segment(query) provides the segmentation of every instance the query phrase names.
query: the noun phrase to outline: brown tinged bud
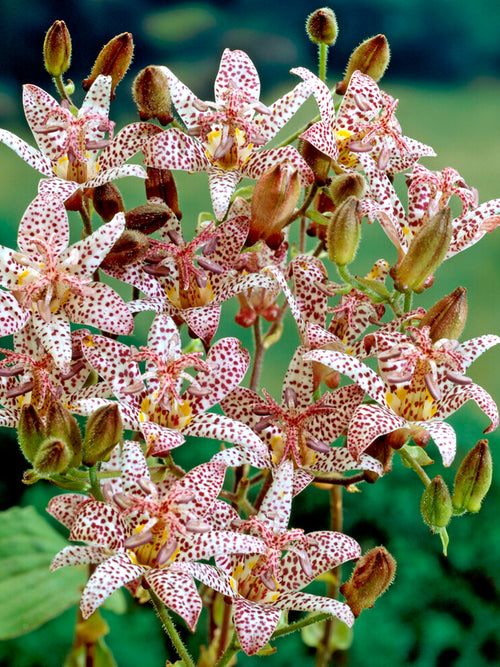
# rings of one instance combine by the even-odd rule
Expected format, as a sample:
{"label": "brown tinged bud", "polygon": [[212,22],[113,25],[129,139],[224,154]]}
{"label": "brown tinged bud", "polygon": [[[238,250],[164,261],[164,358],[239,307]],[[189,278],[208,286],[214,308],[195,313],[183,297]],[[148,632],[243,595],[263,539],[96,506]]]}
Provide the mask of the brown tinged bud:
{"label": "brown tinged bud", "polygon": [[127,229],[139,231],[148,236],[166,225],[172,217],[172,211],[167,205],[150,202],[137,207],[127,212],[125,216]]}
{"label": "brown tinged bud", "polygon": [[22,405],[18,428],[18,441],[25,458],[32,464],[40,447],[46,436],[44,424],[40,415],[33,404]]}
{"label": "brown tinged bud", "polygon": [[[47,412],[46,419],[47,441],[59,441],[65,445],[72,454],[70,461],[71,465],[75,467],[79,466],[81,462],[81,452],[82,440],[80,430],[74,416],[57,401],[53,401],[50,405]],[[35,468],[37,467],[34,461]]]}
{"label": "brown tinged bud", "polygon": [[44,60],[46,69],[51,76],[56,77],[60,76],[69,69],[71,57],[71,38],[64,21],[55,21],[46,34],[43,47]]}
{"label": "brown tinged bud", "polygon": [[430,527],[432,532],[439,531],[447,526],[453,514],[451,497],[447,486],[442,477],[438,475],[428,484],[422,495],[420,507],[422,516],[425,523]]}
{"label": "brown tinged bud", "polygon": [[251,215],[250,230],[245,245],[252,246],[260,239],[264,240],[271,249],[275,250],[279,247],[283,240],[282,230],[293,213],[300,196],[301,188],[298,172],[289,162],[285,161],[277,164],[262,175],[256,183],[251,203]]}
{"label": "brown tinged bud", "polygon": [[114,183],[109,182],[93,189],[92,194],[92,199],[95,210],[105,223],[112,220],[117,213],[121,212],[125,212],[125,209],[122,197],[120,191]]}
{"label": "brown tinged bud", "polygon": [[462,287],[457,287],[454,291],[442,299],[431,308],[427,312],[418,325],[420,329],[426,326],[430,327],[429,335],[432,341],[435,342],[444,338],[453,340],[457,340],[460,336],[465,326],[467,314],[467,310],[466,289]]}
{"label": "brown tinged bud", "polygon": [[325,7],[316,10],[308,16],[306,23],[306,32],[313,43],[331,45],[335,43],[338,33],[338,27],[335,14],[332,9]]}
{"label": "brown tinged bud", "polygon": [[358,561],[350,580],[342,585],[340,589],[353,613],[356,619],[364,609],[372,608],[375,602],[387,589],[393,581],[396,570],[396,561],[384,547],[380,546],[371,550]]}
{"label": "brown tinged bud", "polygon": [[351,196],[361,200],[364,196],[366,187],[365,180],[361,174],[357,173],[345,173],[337,176],[332,180],[330,187],[330,196],[335,205],[338,206]]}
{"label": "brown tinged bud", "polygon": [[147,167],[147,178],[145,182],[146,192],[146,196],[148,200],[161,199],[173,212],[180,221],[183,216],[179,208],[177,191],[174,179],[170,170],[164,169],[159,169]]}
{"label": "brown tinged bud", "polygon": [[359,201],[355,197],[351,196],[342,203],[333,213],[328,227],[326,243],[329,257],[331,261],[340,266],[344,266],[350,263],[354,258],[359,244],[361,229],[361,215],[359,211]]}
{"label": "brown tinged bud", "polygon": [[450,243],[453,230],[451,208],[444,207],[424,224],[417,232],[411,242],[407,253],[399,265],[392,269],[391,273],[396,289],[401,292],[407,292],[411,290],[419,293],[432,284],[432,275],[444,259]]}
{"label": "brown tinged bud", "polygon": [[125,74],[131,62],[133,54],[133,41],[131,33],[123,33],[116,36],[107,43],[102,49],[95,62],[91,73],[89,77],[82,81],[82,87],[87,92],[91,86],[99,75],[106,75],[112,77],[111,90],[111,100],[115,97],[115,89]]}
{"label": "brown tinged bud", "polygon": [[350,57],[343,80],[337,84],[336,93],[340,95],[345,94],[353,73],[357,70],[371,77],[374,81],[378,82],[384,74],[390,61],[390,51],[387,39],[384,34],[379,34],[362,42],[353,52]]}
{"label": "brown tinged bud", "polygon": [[59,474],[65,472],[70,466],[74,457],[74,454],[70,446],[65,442],[56,438],[47,438],[41,445],[37,452],[33,462],[33,466],[36,473],[45,476],[55,474]]}
{"label": "brown tinged bud", "polygon": [[320,186],[324,186],[327,182],[332,160],[329,156],[319,150],[305,139],[299,139],[298,150],[301,155],[313,172],[315,177],[315,182]]}
{"label": "brown tinged bud", "polygon": [[486,495],[492,482],[492,459],[487,439],[483,439],[478,441],[475,447],[470,450],[461,463],[455,478],[455,484],[452,499],[453,509],[455,514],[460,514],[466,511],[474,513],[478,512],[481,506],[482,501]]}
{"label": "brown tinged bud", "polygon": [[122,442],[123,436],[123,424],[118,404],[114,403],[99,407],[88,419],[82,448],[82,457],[84,465],[91,467],[99,461],[105,460],[117,444]]}
{"label": "brown tinged bud", "polygon": [[151,65],[142,70],[135,79],[132,90],[134,100],[138,109],[141,120],[146,121],[152,119],[157,119],[161,125],[167,125],[173,120],[173,116],[171,106],[171,97],[167,78],[161,67]]}
{"label": "brown tinged bud", "polygon": [[138,231],[126,229],[115,243],[109,252],[101,262],[101,266],[104,271],[107,271],[129,265],[145,257],[150,247],[150,243],[146,236]]}

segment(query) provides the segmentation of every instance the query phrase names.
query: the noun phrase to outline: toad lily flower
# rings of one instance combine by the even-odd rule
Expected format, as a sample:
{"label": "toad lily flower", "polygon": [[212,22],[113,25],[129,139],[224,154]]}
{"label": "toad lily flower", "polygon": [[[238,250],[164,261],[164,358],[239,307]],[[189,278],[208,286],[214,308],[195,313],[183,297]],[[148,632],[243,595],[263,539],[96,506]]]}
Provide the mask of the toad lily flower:
{"label": "toad lily flower", "polygon": [[277,163],[287,160],[298,171],[302,185],[312,184],[313,174],[295,148],[289,146],[261,151],[257,149],[266,145],[293,115],[310,94],[309,86],[303,82],[268,108],[259,101],[260,85],[258,74],[252,62],[244,52],[225,49],[215,83],[215,102],[204,102],[197,97],[166,67],[161,67],[167,78],[172,101],[187,129],[188,135],[178,129],[169,129],[150,140],[143,149],[146,165],[157,168],[180,169],[193,172],[204,171],[208,172],[210,191],[215,214],[218,220],[223,218],[227,210],[231,196],[242,177],[256,179]]}
{"label": "toad lily flower", "polygon": [[350,626],[354,623],[354,617],[347,605],[336,600],[302,592],[303,588],[325,571],[349,560],[360,556],[360,547],[353,539],[340,533],[321,531],[306,534],[300,529],[287,530],[290,513],[293,488],[293,465],[289,461],[276,472],[271,486],[257,515],[243,522],[229,506],[226,521],[232,519],[232,525],[262,539],[267,549],[260,555],[218,556],[215,561],[221,572],[218,580],[195,571],[190,563],[180,563],[178,568],[224,594],[232,601],[234,625],[242,648],[249,655],[253,655],[265,646],[278,624],[282,610],[303,610],[329,613]]}
{"label": "toad lily flower", "polygon": [[453,228],[450,244],[445,256],[445,260],[470,247],[479,241],[486,233],[494,230],[500,223],[500,198],[477,205],[477,192],[467,187],[456,170],[447,167],[440,172],[429,171],[420,165],[415,165],[409,179],[408,213],[406,212],[390,180],[385,173],[378,168],[374,160],[366,155],[360,155],[370,186],[370,200],[365,200],[369,221],[372,222],[377,218],[387,236],[399,251],[399,262],[405,256],[414,237],[430,218],[446,206],[451,196],[456,195],[462,203],[462,213],[451,222]]}
{"label": "toad lily flower", "polygon": [[399,123],[394,115],[398,101],[380,89],[374,80],[358,71],[354,72],[336,115],[332,95],[326,84],[306,68],[296,68],[291,71],[302,77],[310,86],[320,108],[321,120],[306,130],[301,136],[345,168],[350,169],[358,164],[358,154],[367,153],[377,160],[379,168],[392,175],[409,167],[424,155],[435,156],[432,148],[415,140],[403,135]]}
{"label": "toad lily flower", "polygon": [[178,323],[184,321],[194,335],[208,344],[217,332],[222,303],[237,294],[256,288],[267,289],[275,287],[273,279],[258,272],[253,273],[240,266],[241,250],[248,233],[249,221],[243,201],[237,198],[231,207],[227,219],[215,228],[210,224],[187,244],[184,239],[180,222],[174,213],[163,229],[159,232],[162,242],[153,242],[151,251],[146,257],[146,265],[143,261],[123,268],[115,268],[110,274],[123,281],[132,284],[148,294],[148,298],[138,300],[128,304],[132,312],[151,310],[169,315]]}
{"label": "toad lily flower", "polygon": [[[366,455],[357,460],[345,447],[329,447],[346,428],[355,410],[363,399],[363,391],[355,385],[341,388],[334,392],[327,392],[316,402],[312,401],[314,376],[312,364],[303,360],[303,356],[307,349],[301,346],[296,351],[284,379],[281,406],[263,389],[264,401],[257,393],[245,388],[237,387],[220,403],[225,414],[250,426],[262,439],[269,451],[267,467],[281,466],[291,460],[297,468],[325,473],[336,473],[354,469],[372,470],[380,474],[378,462]],[[231,451],[218,453],[217,457],[220,461],[232,455]],[[258,462],[252,456],[254,452],[248,451],[249,462],[260,467]]]}
{"label": "toad lily flower", "polygon": [[[177,481],[157,484],[152,483],[139,443],[126,441],[123,448],[123,486],[121,492],[110,493],[109,504],[86,499],[82,496],[68,495],[55,498],[49,506],[48,511],[71,528],[70,539],[86,542],[86,546],[68,546],[55,556],[51,566],[52,570],[69,565],[96,564],[97,568],[85,587],[81,602],[82,615],[86,618],[113,592],[124,584],[135,595],[142,598],[145,594],[141,582],[151,588],[165,604],[185,619],[190,628],[194,630],[202,605],[191,575],[178,571],[171,565],[178,561],[194,561],[229,552],[246,553],[263,553],[266,547],[259,538],[241,534],[228,530],[214,530],[210,521],[210,512],[224,480],[225,466],[212,463],[202,464]],[[192,571],[196,573],[198,564],[191,563]],[[201,565],[202,571],[206,572],[211,566]]]}
{"label": "toad lily flower", "polygon": [[23,104],[27,120],[39,147],[38,151],[18,137],[5,130],[0,130],[0,141],[10,147],[27,163],[45,176],[63,179],[90,187],[95,187],[121,177],[132,175],[146,178],[146,173],[140,165],[124,165],[125,161],[140,150],[143,142],[157,132],[158,128],[151,124],[137,123],[124,127],[113,139],[114,122],[108,119],[112,77],[99,75],[89,90],[81,107],[77,112],[64,102],[60,104],[46,92],[34,85],[25,85],[23,93]]}
{"label": "toad lily flower", "polygon": [[491,396],[464,374],[469,365],[484,351],[500,342],[500,337],[493,335],[482,336],[460,344],[456,341],[443,339],[433,343],[429,337],[427,326],[420,329],[407,327],[409,336],[395,331],[374,333],[376,353],[379,363],[379,374],[353,357],[333,351],[314,350],[305,355],[306,359],[317,361],[350,377],[378,404],[362,404],[354,411],[348,432],[348,448],[353,456],[359,457],[377,437],[398,431],[405,442],[409,437],[424,444],[430,434],[439,449],[445,466],[449,466],[454,459],[456,448],[456,435],[452,427],[442,421],[469,400],[473,400],[492,422],[484,433],[492,432],[498,425],[498,410]]}
{"label": "toad lily flower", "polygon": [[[212,417],[222,418],[218,415],[205,415],[204,411],[216,404],[232,390],[243,378],[249,365],[249,355],[236,338],[225,338],[218,341],[212,346],[204,362],[198,353],[182,354],[179,333],[172,319],[166,315],[159,315],[155,319],[149,333],[148,345],[134,352],[126,345],[103,336],[89,336],[83,343],[84,354],[91,365],[104,380],[104,387],[110,387],[118,400],[125,427],[142,432],[148,447],[148,455],[162,456],[185,441],[183,434],[192,420],[197,426],[199,436],[211,437]],[[111,403],[108,398],[92,398],[73,404],[72,409],[82,414],[89,415],[99,407]],[[146,372],[141,374],[138,361],[146,361]],[[195,378],[186,371],[189,367],[199,371]],[[185,391],[181,391],[183,380],[190,383]]]}
{"label": "toad lily flower", "polygon": [[64,205],[59,198],[49,195],[39,195],[30,205],[22,218],[18,232],[18,252],[0,245],[0,283],[7,291],[0,292],[1,325],[0,334],[7,335],[19,331],[29,324],[33,333],[52,356],[60,369],[65,370],[71,362],[72,351],[69,322],[91,325],[114,334],[130,334],[133,328],[133,319],[124,301],[111,287],[99,282],[93,282],[92,275],[124,229],[124,215],[120,214],[86,238],[69,247],[69,224]]}
{"label": "toad lily flower", "polygon": [[83,393],[91,393],[88,388],[82,389],[91,369],[81,353],[80,342],[81,337],[90,333],[86,330],[79,330],[71,333],[72,351],[71,364],[67,373],[62,373],[56,364],[53,357],[44,350],[36,336],[26,336],[24,330],[15,336],[15,350],[0,349],[5,356],[0,362],[0,403],[3,407],[0,411],[0,425],[16,428],[18,425],[22,407],[29,404],[33,405],[41,416],[45,416],[52,402],[59,401],[64,405],[77,393],[81,397]]}

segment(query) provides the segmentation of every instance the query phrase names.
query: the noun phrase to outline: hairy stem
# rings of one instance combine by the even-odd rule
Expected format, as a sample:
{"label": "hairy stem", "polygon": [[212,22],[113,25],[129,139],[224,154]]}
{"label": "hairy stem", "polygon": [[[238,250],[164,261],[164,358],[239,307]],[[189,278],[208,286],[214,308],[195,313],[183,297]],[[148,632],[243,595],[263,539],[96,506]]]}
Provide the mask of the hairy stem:
{"label": "hairy stem", "polygon": [[260,318],[258,316],[253,325],[254,337],[254,347],[255,345],[253,364],[250,383],[250,389],[255,392],[257,391],[265,353],[265,349],[263,345]]}
{"label": "hairy stem", "polygon": [[184,661],[184,667],[195,667],[195,664],[187,649],[182,641],[178,632],[168,613],[166,608],[162,602],[154,592],[153,590],[149,589],[149,593],[157,614],[165,631],[168,635],[179,656]]}

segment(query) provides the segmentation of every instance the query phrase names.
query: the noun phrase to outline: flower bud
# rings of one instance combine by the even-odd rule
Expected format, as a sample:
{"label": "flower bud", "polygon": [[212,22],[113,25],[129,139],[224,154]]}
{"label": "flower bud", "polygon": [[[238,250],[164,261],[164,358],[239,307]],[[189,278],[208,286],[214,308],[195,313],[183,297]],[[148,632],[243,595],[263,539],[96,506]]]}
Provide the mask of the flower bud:
{"label": "flower bud", "polygon": [[422,516],[425,523],[430,527],[432,532],[438,531],[447,526],[451,518],[453,512],[451,499],[448,488],[442,477],[438,475],[429,483],[423,493],[420,506]]}
{"label": "flower bud", "polygon": [[95,62],[91,73],[89,77],[82,81],[82,86],[85,91],[89,90],[91,86],[99,75],[106,75],[112,77],[111,90],[111,100],[115,97],[115,89],[125,74],[131,62],[133,54],[133,41],[131,33],[123,33],[116,36],[107,43],[102,49]]}
{"label": "flower bud", "polygon": [[134,81],[132,91],[134,100],[138,109],[141,120],[146,121],[152,119],[157,119],[161,125],[167,125],[173,120],[173,116],[171,108],[171,99],[168,81],[166,76],[160,67],[151,65],[140,71]]}
{"label": "flower bud", "polygon": [[[47,438],[53,442],[60,441],[73,455],[71,461],[71,465],[75,467],[79,466],[81,461],[81,446],[82,442],[80,430],[74,416],[57,401],[53,401],[49,406],[47,411],[46,422]],[[56,454],[57,447],[54,443],[54,445]],[[60,456],[63,455],[61,450]]]}
{"label": "flower bud", "polygon": [[326,185],[332,161],[331,158],[314,146],[311,143],[304,139],[299,139],[298,150],[305,161],[314,173],[316,183],[320,186]]}
{"label": "flower bud", "polygon": [[46,69],[51,76],[56,77],[60,76],[69,69],[71,57],[71,38],[68,30],[64,22],[59,20],[54,22],[46,34],[43,47],[44,60]]}
{"label": "flower bud", "polygon": [[460,514],[466,511],[475,513],[479,511],[482,501],[488,491],[492,481],[492,459],[487,439],[483,439],[478,441],[475,447],[470,450],[461,463],[455,478],[455,483],[452,501],[454,513]]}
{"label": "flower bud", "polygon": [[125,216],[127,229],[139,231],[146,235],[152,234],[166,225],[172,217],[172,212],[170,208],[164,204],[148,202],[129,211]]}
{"label": "flower bud", "polygon": [[150,243],[146,236],[138,231],[125,229],[124,231],[101,262],[101,266],[104,271],[108,271],[129,265],[145,257],[150,247]]}
{"label": "flower bud", "polygon": [[454,291],[439,301],[430,309],[426,313],[418,325],[421,330],[425,326],[430,326],[429,335],[433,343],[444,338],[453,340],[457,340],[460,336],[465,326],[467,314],[467,310],[466,289],[462,287],[457,287]]}
{"label": "flower bud", "polygon": [[325,7],[316,10],[308,16],[306,23],[306,32],[313,43],[324,44],[330,46],[334,44],[336,40],[338,32],[338,27],[336,17],[332,9]]}
{"label": "flower bud", "polygon": [[387,589],[394,579],[396,568],[396,561],[384,547],[380,546],[372,549],[359,560],[349,581],[343,584],[340,589],[355,617],[359,617],[362,610],[374,607],[375,602]]}
{"label": "flower bud", "polygon": [[95,210],[105,223],[112,220],[117,213],[122,212],[126,212],[121,194],[116,185],[112,181],[92,189],[92,199]]}
{"label": "flower bud", "polygon": [[444,259],[450,243],[453,230],[451,208],[444,207],[424,224],[417,232],[411,242],[407,253],[399,265],[394,268],[391,272],[396,289],[402,292],[414,291],[419,293],[432,284],[432,275]]}
{"label": "flower bud", "polygon": [[353,173],[346,173],[340,174],[333,179],[330,186],[330,196],[335,205],[338,206],[351,196],[357,199],[362,199],[365,193],[365,180],[361,174],[357,172]]}
{"label": "flower bud", "polygon": [[147,178],[145,182],[146,192],[146,196],[148,200],[161,199],[173,212],[180,221],[183,216],[179,208],[177,191],[174,179],[170,170],[147,167]]}
{"label": "flower bud", "polygon": [[18,428],[18,442],[25,457],[29,462],[33,463],[37,452],[46,437],[44,424],[39,413],[33,404],[22,405]]}
{"label": "flower bud", "polygon": [[105,460],[117,444],[123,441],[123,424],[118,404],[113,403],[102,406],[95,411],[88,419],[82,448],[83,460],[84,465],[91,467],[99,461]]}
{"label": "flower bud", "polygon": [[74,453],[68,443],[56,438],[49,437],[41,444],[33,461],[33,465],[35,472],[44,476],[61,473],[65,472],[70,466],[74,457]]}
{"label": "flower bud", "polygon": [[362,42],[353,52],[350,57],[343,80],[336,85],[336,94],[343,95],[346,91],[353,73],[357,70],[371,77],[374,81],[378,82],[382,77],[389,63],[390,57],[390,51],[387,39],[384,34],[379,34]]}
{"label": "flower bud", "polygon": [[250,246],[254,245],[259,239],[263,239],[271,249],[276,250],[283,240],[282,230],[293,213],[300,196],[301,189],[298,171],[286,160],[285,162],[277,164],[262,175],[256,183],[251,203],[251,215],[250,230],[245,245]]}
{"label": "flower bud", "polygon": [[359,201],[353,196],[349,196],[333,213],[327,231],[327,249],[330,260],[340,266],[344,266],[350,263],[354,258],[359,244],[361,227],[361,215],[359,211]]}

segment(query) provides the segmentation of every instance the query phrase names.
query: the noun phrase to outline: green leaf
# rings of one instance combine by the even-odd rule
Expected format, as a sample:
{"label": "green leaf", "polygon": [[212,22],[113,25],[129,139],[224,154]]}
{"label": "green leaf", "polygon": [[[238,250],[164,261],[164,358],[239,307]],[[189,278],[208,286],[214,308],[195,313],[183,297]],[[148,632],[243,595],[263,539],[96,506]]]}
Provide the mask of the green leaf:
{"label": "green leaf", "polygon": [[384,283],[376,280],[369,279],[363,278],[356,276],[356,280],[362,285],[381,297],[388,300],[391,296]]}
{"label": "green leaf", "polygon": [[[94,655],[92,664],[96,667],[117,667],[117,664],[109,648],[102,638],[97,641],[93,647],[94,651]],[[87,659],[87,650],[85,646],[80,646],[77,648],[72,650],[66,659],[63,667],[84,667],[88,664]]]}
{"label": "green leaf", "polygon": [[[329,644],[328,648],[332,652],[336,650],[343,651],[347,651],[351,646],[353,639],[353,632],[345,623],[333,620],[333,629],[329,636]],[[306,626],[301,631],[302,640],[306,645],[317,649],[324,641],[324,637],[326,621],[317,623]]]}
{"label": "green leaf", "polygon": [[60,614],[67,609],[78,604],[87,575],[79,568],[63,568],[51,573],[49,567],[54,555],[67,545],[65,541],[33,507],[20,508],[16,507],[0,513],[0,598],[2,602],[0,609],[0,640],[12,638],[31,631]]}
{"label": "green leaf", "polygon": [[[428,455],[424,449],[420,446],[405,445],[404,450],[409,453],[413,460],[417,462],[421,466],[429,465],[435,462],[428,456]],[[401,459],[404,466],[408,468],[413,468],[410,464],[403,459]]]}

